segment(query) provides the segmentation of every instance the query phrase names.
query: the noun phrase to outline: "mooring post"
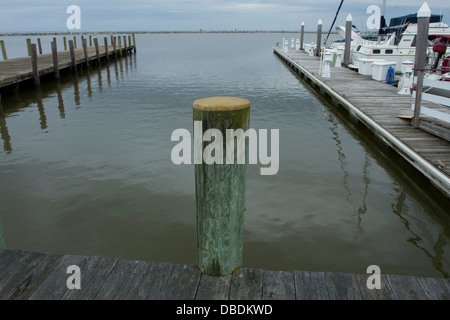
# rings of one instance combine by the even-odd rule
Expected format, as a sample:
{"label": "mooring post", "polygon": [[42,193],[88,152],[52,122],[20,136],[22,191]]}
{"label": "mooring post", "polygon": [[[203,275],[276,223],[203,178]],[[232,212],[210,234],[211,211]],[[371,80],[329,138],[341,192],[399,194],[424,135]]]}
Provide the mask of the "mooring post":
{"label": "mooring post", "polygon": [[73,37],[74,48],[75,48],[76,50],[77,46],[76,36]]}
{"label": "mooring post", "polygon": [[131,35],[128,35],[128,43],[129,51],[131,52],[133,48],[132,49]]}
{"label": "mooring post", "polygon": [[350,63],[350,55],[351,45],[352,37],[351,39],[352,23],[352,18],[351,14],[349,14],[346,19],[345,39],[344,58],[344,65],[345,67],[349,67]]}
{"label": "mooring post", "polygon": [[114,58],[118,57],[117,56],[116,40],[116,37],[114,37],[112,38],[113,50]]}
{"label": "mooring post", "polygon": [[69,40],[69,46],[71,61],[72,70],[75,72],[77,71],[76,58],[75,59],[74,42],[71,40]]}
{"label": "mooring post", "polygon": [[32,66],[33,80],[34,86],[37,87],[40,85],[39,73],[38,66],[37,55],[37,51],[36,44],[30,44],[30,49]]}
{"label": "mooring post", "polygon": [[104,48],[105,52],[106,60],[109,61],[109,53],[108,42],[108,38],[106,37],[104,37]]}
{"label": "mooring post", "polygon": [[92,46],[92,35],[89,35],[89,46]]}
{"label": "mooring post", "polygon": [[136,45],[135,34],[133,33],[132,35],[134,52],[136,52]]}
{"label": "mooring post", "polygon": [[124,53],[126,56],[127,52],[127,39],[125,35],[123,36],[124,46]]}
{"label": "mooring post", "polygon": [[98,43],[98,39],[96,38],[94,38],[94,44],[96,52],[97,59],[97,63],[100,64],[100,55]]}
{"label": "mooring post", "polygon": [[316,52],[316,56],[320,57],[321,44],[322,26],[322,21],[320,18],[318,22],[317,33],[317,44],[316,48],[317,48]]}
{"label": "mooring post", "polygon": [[301,27],[300,42],[300,50],[304,50],[303,44],[304,42],[304,22],[302,22]]}
{"label": "mooring post", "polygon": [[122,47],[121,36],[118,36],[119,53],[120,56],[122,56]]}
{"label": "mooring post", "polygon": [[67,40],[65,36],[63,37],[64,47],[64,51],[67,51]]}
{"label": "mooring post", "polygon": [[41,56],[43,53],[41,41],[40,37],[39,39],[38,37],[37,41],[39,53]]}
{"label": "mooring post", "polygon": [[28,38],[26,40],[28,55],[29,56],[31,56],[31,40],[32,39]]}
{"label": "mooring post", "polygon": [[[245,136],[233,133],[238,129],[242,129],[243,133],[249,129],[250,103],[247,99],[231,97],[211,97],[197,100],[193,104],[194,139],[195,186],[196,192],[197,250],[197,262],[202,273],[213,276],[223,276],[230,275],[237,269],[242,267],[246,177],[246,163],[248,156],[248,144],[245,140]],[[213,157],[210,142],[213,134],[216,148]]]}
{"label": "mooring post", "polygon": [[414,115],[412,121],[412,126],[415,128],[419,127],[420,119],[421,100],[422,96],[423,80],[423,70],[425,67],[427,47],[429,27],[429,23],[431,15],[431,11],[429,7],[425,1],[417,13],[418,20],[416,45],[415,54],[414,75],[417,76],[416,93],[415,100]]}
{"label": "mooring post", "polygon": [[86,65],[89,69],[89,59],[87,45],[87,39],[83,38],[82,41],[83,51],[84,49],[85,63]]}
{"label": "mooring post", "polygon": [[52,54],[53,61],[54,75],[56,79],[59,79],[59,69],[57,51],[57,46],[56,41],[52,41],[54,42],[51,42],[51,46]]}
{"label": "mooring post", "polygon": [[2,51],[3,60],[7,60],[7,56],[6,49],[5,45],[4,40],[0,40],[1,51]]}

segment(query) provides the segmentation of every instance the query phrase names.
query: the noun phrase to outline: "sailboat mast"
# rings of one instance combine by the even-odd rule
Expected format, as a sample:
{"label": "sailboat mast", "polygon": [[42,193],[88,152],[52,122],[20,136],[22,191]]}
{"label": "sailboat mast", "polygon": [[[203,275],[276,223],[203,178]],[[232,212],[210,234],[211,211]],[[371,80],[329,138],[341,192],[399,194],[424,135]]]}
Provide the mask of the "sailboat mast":
{"label": "sailboat mast", "polygon": [[386,34],[386,30],[384,28],[386,27],[386,23],[384,15],[385,15],[386,0],[383,0],[383,2],[381,12],[379,28],[379,32],[377,32],[381,35],[382,34]]}

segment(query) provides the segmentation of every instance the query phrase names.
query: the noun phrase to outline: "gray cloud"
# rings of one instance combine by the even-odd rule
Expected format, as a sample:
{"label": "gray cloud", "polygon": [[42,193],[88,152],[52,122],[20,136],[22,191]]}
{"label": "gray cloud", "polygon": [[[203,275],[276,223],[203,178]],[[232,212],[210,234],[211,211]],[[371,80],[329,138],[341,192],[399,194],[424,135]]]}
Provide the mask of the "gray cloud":
{"label": "gray cloud", "polygon": [[[44,31],[66,31],[67,7],[72,4],[80,5],[82,12],[82,31],[159,30],[197,30],[201,28],[205,30],[232,30],[236,28],[242,30],[297,30],[303,20],[308,30],[315,30],[319,18],[323,19],[325,30],[329,27],[341,0],[302,0],[239,0],[134,0],[128,1],[108,0],[44,0],[40,1],[28,0],[5,1],[0,0],[0,32],[31,31],[35,32]],[[364,29],[365,22],[369,16],[366,12],[367,7],[372,4],[381,5],[382,0],[345,0],[338,19],[337,24],[343,24],[348,13],[352,14],[355,23]],[[424,2],[420,0],[397,0],[388,2],[386,16],[391,17],[415,12]],[[441,5],[445,19],[450,13],[450,1],[428,0],[433,13],[441,13]]]}

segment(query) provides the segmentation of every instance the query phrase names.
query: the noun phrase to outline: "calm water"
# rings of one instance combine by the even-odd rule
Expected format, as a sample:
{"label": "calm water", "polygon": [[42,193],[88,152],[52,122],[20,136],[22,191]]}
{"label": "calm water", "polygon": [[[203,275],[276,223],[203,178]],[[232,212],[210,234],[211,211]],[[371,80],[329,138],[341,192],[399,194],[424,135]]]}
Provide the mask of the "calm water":
{"label": "calm water", "polygon": [[[448,202],[444,200],[394,154],[376,144],[372,136],[354,124],[289,71],[272,52],[272,46],[290,34],[166,34],[137,36],[138,54],[78,75],[64,77],[59,85],[46,84],[38,91],[32,90],[2,99],[3,110],[0,115],[1,140],[0,155],[0,216],[6,247],[44,252],[107,256],[179,263],[196,263],[194,169],[192,165],[177,166],[172,164],[170,154],[175,142],[170,141],[172,131],[178,128],[192,129],[192,104],[195,99],[219,95],[230,95],[249,99],[251,103],[251,128],[280,129],[280,170],[276,176],[259,176],[260,165],[248,166],[245,229],[244,265],[274,270],[291,270],[334,271],[364,273],[369,265],[376,264],[386,273],[441,277],[450,275],[450,239]],[[5,39],[11,56],[25,54],[25,37]]]}

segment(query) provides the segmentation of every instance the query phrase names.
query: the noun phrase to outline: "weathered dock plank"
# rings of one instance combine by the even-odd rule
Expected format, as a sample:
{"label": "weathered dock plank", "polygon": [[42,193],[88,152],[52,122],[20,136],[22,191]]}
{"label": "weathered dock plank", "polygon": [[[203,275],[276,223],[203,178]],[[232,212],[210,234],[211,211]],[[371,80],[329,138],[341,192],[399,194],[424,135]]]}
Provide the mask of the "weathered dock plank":
{"label": "weathered dock plank", "polygon": [[260,269],[254,269],[242,268],[239,272],[233,275],[231,282],[230,296],[229,299],[232,300],[262,300],[262,290],[263,280],[262,282],[263,271]]}
{"label": "weathered dock plank", "polygon": [[59,261],[57,265],[53,268],[46,278],[39,284],[29,298],[31,300],[36,300],[47,299],[52,300],[59,299],[67,293],[73,291],[68,289],[66,282],[69,275],[66,273],[69,266],[76,265],[83,269],[87,263],[90,257],[80,256],[63,256]]}
{"label": "weathered dock plank", "polygon": [[263,278],[263,291],[262,300],[295,300],[295,293],[294,276],[293,272],[271,271],[264,271]]}
{"label": "weathered dock plank", "polygon": [[294,272],[296,292],[296,299],[301,300],[329,300],[330,298],[328,291],[327,285],[327,281],[325,277],[325,272],[295,271]]}
{"label": "weathered dock plank", "polygon": [[231,281],[232,276],[219,277],[215,277],[202,274],[195,299],[198,300],[229,300]]}
{"label": "weathered dock plank", "polygon": [[425,300],[429,299],[421,285],[418,280],[418,279],[410,276],[388,275],[387,278],[394,294],[395,298],[398,300]]}
{"label": "weathered dock plank", "polygon": [[[386,299],[443,300],[450,300],[450,279],[434,278],[420,278],[396,275],[381,275],[381,289],[368,289],[366,283],[369,275],[359,275],[344,273],[293,271],[268,271],[259,269],[243,268],[232,275],[223,277],[214,277],[203,275],[195,265],[120,260],[115,258],[44,254],[31,252],[5,250],[0,252],[0,299],[93,300],[124,300],[128,299],[135,300],[275,300],[382,300]],[[67,289],[67,280],[71,274],[67,274],[67,268],[72,265],[77,265],[81,272],[81,289]]]}
{"label": "weathered dock plank", "polygon": [[[118,258],[98,257],[91,257],[84,267],[83,270],[82,286],[83,290],[69,290],[60,298],[63,300],[93,300],[101,287],[105,282],[112,270],[118,262]],[[84,276],[85,272],[88,275]],[[86,286],[84,284],[90,284]]]}
{"label": "weathered dock plank", "polygon": [[362,299],[357,282],[356,278],[354,274],[342,273],[334,273],[326,272],[325,274],[330,300],[360,300]]}

